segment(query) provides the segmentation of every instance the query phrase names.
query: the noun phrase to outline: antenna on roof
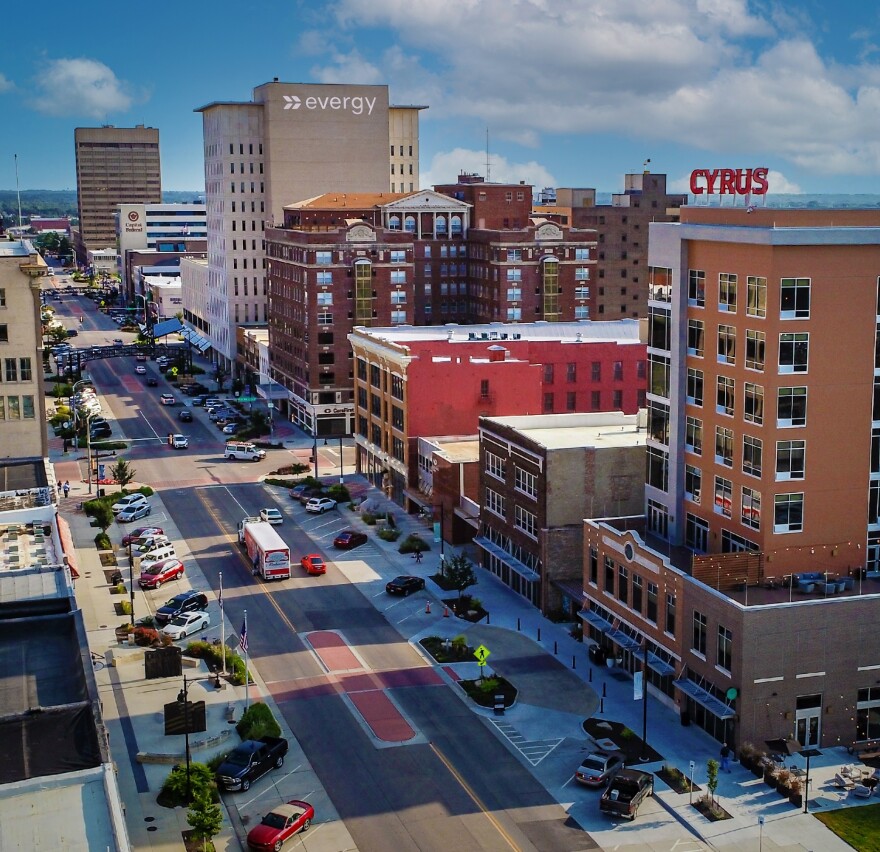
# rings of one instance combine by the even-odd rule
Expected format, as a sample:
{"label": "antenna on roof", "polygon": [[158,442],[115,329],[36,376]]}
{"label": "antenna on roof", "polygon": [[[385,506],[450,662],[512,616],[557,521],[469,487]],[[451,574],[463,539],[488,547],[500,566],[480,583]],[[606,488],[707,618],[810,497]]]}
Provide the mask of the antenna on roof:
{"label": "antenna on roof", "polygon": [[487,126],[486,131],[486,181],[488,184],[491,180],[490,169],[489,140],[489,130]]}
{"label": "antenna on roof", "polygon": [[18,207],[18,216],[19,238],[21,238],[22,218],[19,181],[18,166],[17,152],[14,156],[15,167],[16,187]]}
{"label": "antenna on roof", "polygon": [[649,163],[650,165],[652,159],[648,158],[644,161],[643,166],[644,170],[644,174],[649,174],[650,170],[649,169]]}

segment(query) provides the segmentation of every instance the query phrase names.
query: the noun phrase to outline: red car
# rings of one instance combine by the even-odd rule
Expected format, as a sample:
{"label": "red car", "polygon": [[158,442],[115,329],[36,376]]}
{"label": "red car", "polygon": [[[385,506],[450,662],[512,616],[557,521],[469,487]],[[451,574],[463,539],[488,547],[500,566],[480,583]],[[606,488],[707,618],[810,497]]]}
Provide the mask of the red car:
{"label": "red car", "polygon": [[165,531],[161,528],[156,526],[137,527],[122,538],[122,545],[126,547],[137,539],[143,536],[163,535]]}
{"label": "red car", "polygon": [[309,554],[301,558],[301,566],[311,575],[317,575],[326,573],[326,565],[322,557],[316,554]]}
{"label": "red car", "polygon": [[143,589],[149,589],[158,588],[165,582],[183,577],[184,571],[184,567],[182,562],[175,558],[169,558],[155,563],[143,571],[140,576],[138,582],[139,586]]}
{"label": "red car", "polygon": [[344,530],[336,536],[333,543],[336,548],[343,549],[351,549],[367,542],[368,538],[366,534],[351,530]]}
{"label": "red car", "polygon": [[305,801],[292,800],[285,804],[279,805],[263,817],[261,823],[253,828],[247,835],[247,843],[250,850],[271,850],[279,852],[284,842],[300,830],[306,831],[309,827],[314,816],[314,807]]}

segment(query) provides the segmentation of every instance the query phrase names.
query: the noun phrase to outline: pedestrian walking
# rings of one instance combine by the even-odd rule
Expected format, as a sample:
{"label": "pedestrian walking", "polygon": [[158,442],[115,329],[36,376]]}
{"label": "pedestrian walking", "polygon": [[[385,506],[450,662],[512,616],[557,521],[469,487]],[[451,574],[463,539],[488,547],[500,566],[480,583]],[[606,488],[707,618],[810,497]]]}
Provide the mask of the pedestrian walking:
{"label": "pedestrian walking", "polygon": [[418,549],[415,554],[415,559],[417,563],[421,563],[422,561],[422,552]]}
{"label": "pedestrian walking", "polygon": [[731,750],[727,743],[724,743],[721,748],[720,753],[721,761],[720,770],[730,773],[731,772],[730,765],[730,760]]}
{"label": "pedestrian walking", "polygon": [[66,480],[63,485],[62,487],[63,489],[64,497],[67,498],[69,494],[70,486],[69,481]]}

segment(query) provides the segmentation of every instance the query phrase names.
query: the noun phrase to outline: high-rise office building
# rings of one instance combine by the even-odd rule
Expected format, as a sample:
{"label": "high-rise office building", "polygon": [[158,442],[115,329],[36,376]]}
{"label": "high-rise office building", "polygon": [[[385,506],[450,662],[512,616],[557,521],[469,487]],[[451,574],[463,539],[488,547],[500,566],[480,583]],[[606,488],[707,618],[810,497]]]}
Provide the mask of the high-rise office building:
{"label": "high-rise office building", "polygon": [[132,128],[119,128],[111,126],[75,129],[75,145],[79,223],[75,238],[75,247],[79,258],[83,260],[87,251],[103,249],[115,246],[117,205],[124,203],[161,203],[161,180],[158,130],[139,125]]}
{"label": "high-rise office building", "polygon": [[387,86],[289,84],[276,81],[255,87],[251,102],[212,102],[198,109],[203,118],[208,236],[208,297],[201,301],[209,315],[197,316],[184,291],[184,311],[188,321],[210,339],[217,362],[227,368],[236,360],[236,325],[267,325],[268,297],[264,229],[284,220],[284,206],[332,191],[363,192],[413,191],[419,188],[418,151],[418,113],[422,106],[389,106]]}

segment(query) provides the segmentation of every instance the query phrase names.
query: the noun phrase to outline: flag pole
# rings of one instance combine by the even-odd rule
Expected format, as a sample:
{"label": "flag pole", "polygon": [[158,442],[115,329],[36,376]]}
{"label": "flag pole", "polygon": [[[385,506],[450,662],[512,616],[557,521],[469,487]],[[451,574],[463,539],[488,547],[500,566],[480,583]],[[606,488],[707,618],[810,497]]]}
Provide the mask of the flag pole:
{"label": "flag pole", "polygon": [[245,663],[245,711],[247,711],[249,704],[249,670],[248,672],[249,661],[247,631],[247,612],[245,608],[244,613],[244,641]]}
{"label": "flag pole", "polygon": [[223,595],[222,572],[219,572],[219,602],[220,612],[221,634],[221,653],[222,657],[221,674],[226,675],[225,652],[225,619],[223,605]]}

